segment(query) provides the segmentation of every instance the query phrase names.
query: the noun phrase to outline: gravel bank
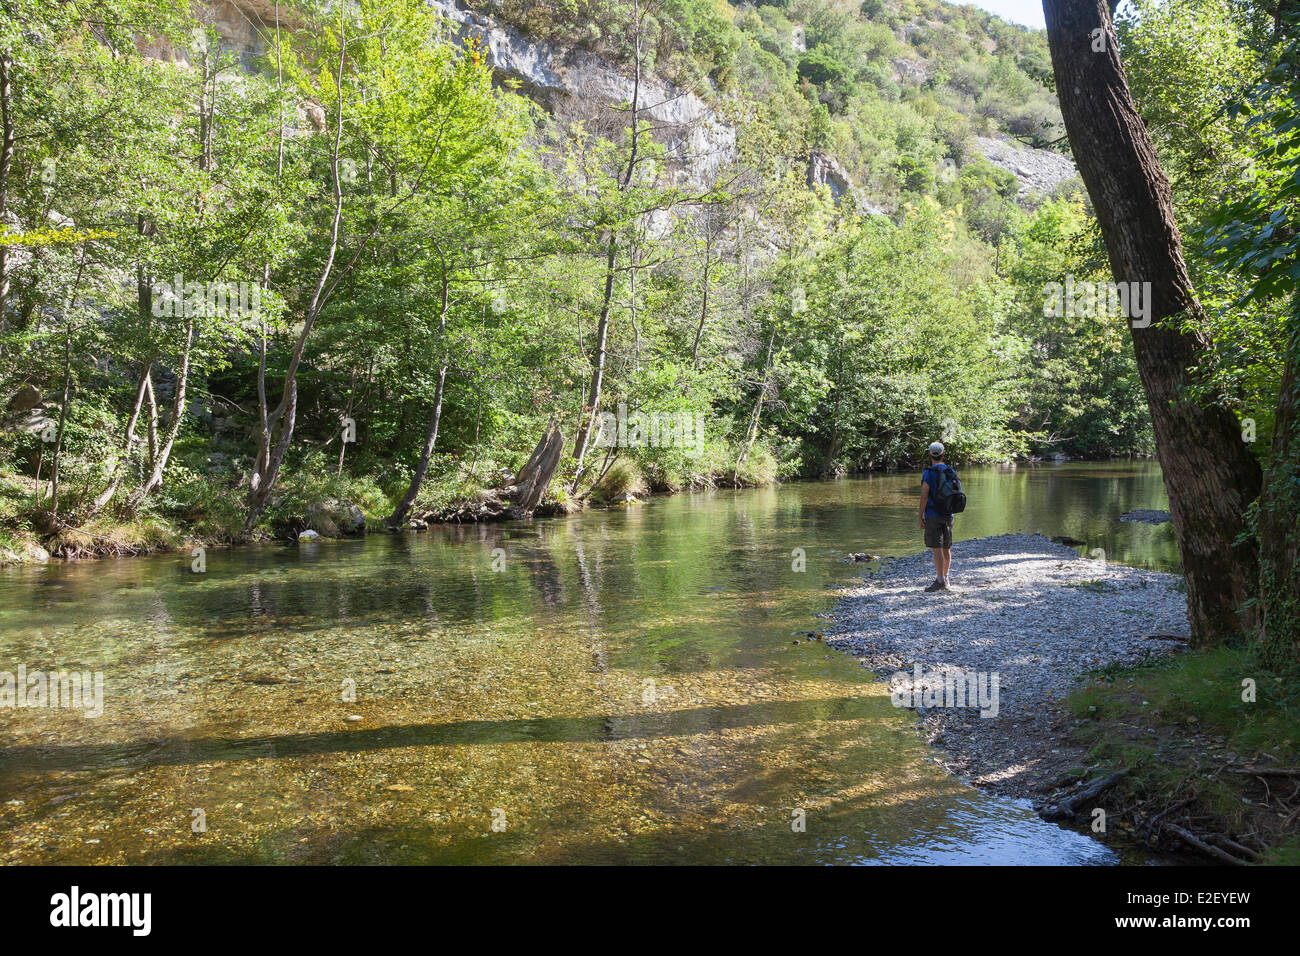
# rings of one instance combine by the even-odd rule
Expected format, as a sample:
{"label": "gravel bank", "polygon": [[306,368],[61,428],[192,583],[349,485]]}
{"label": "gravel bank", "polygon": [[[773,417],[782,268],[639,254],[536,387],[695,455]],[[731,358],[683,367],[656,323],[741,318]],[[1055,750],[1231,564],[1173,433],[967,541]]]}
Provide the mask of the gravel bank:
{"label": "gravel bank", "polygon": [[1111,664],[1136,664],[1150,657],[1177,652],[1188,634],[1185,595],[1174,589],[1179,577],[1080,557],[1076,551],[1040,535],[1009,534],[954,543],[950,590],[926,594],[922,589],[935,578],[930,551],[887,562],[881,571],[842,591],[844,598],[832,611],[826,641],[853,655],[884,678],[903,670],[909,675],[953,668],[981,673],[987,689],[998,675],[997,716],[981,717],[978,709],[937,706],[918,707],[923,731],[940,752],[946,768],[980,786],[1012,796],[1033,796],[1049,789],[1063,771],[1082,764],[1082,752],[1063,741],[1072,720],[1060,703],[1086,672]]}

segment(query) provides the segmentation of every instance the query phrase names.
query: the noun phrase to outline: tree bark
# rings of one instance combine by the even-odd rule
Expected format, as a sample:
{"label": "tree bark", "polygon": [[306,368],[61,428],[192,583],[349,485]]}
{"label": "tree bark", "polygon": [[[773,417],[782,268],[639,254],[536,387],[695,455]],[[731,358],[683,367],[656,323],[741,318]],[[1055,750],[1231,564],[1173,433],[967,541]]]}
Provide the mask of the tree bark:
{"label": "tree bark", "polygon": [[745,438],[733,472],[733,485],[739,486],[741,470],[757,437],[769,384],[769,375],[777,332],[777,323],[774,317],[770,332],[758,388],[758,394],[755,400]]}
{"label": "tree bark", "polygon": [[392,529],[398,529],[409,513],[418,495],[426,476],[439,431],[448,366],[445,362],[440,367],[435,392],[434,405],[426,431],[425,439],[420,457],[407,490],[386,523]]}
{"label": "tree bark", "polygon": [[[120,485],[123,465],[126,459],[130,457],[135,430],[144,401],[147,385],[150,379],[154,358],[152,354],[143,364],[135,397],[125,430],[121,450],[113,465],[104,489],[92,503],[90,513],[95,514],[111,501]],[[146,331],[152,327],[152,287],[146,272],[144,258],[139,258],[136,263],[137,279],[137,312]],[[154,226],[147,221],[142,213],[137,218],[137,235],[144,237],[154,235]]]}
{"label": "tree bark", "polygon": [[1209,340],[1200,329],[1204,316],[1191,284],[1173,214],[1171,188],[1131,96],[1119,55],[1107,0],[1043,0],[1049,45],[1063,118],[1077,165],[1093,203],[1116,282],[1151,283],[1150,325],[1130,328],[1138,367],[1147,397],[1186,579],[1193,644],[1213,644],[1253,624],[1243,607],[1256,580],[1256,544],[1245,532],[1244,512],[1260,491],[1260,468],[1243,443],[1237,419],[1223,406],[1211,401],[1194,402],[1189,393],[1209,352]]}
{"label": "tree bark", "polygon": [[446,343],[447,320],[450,307],[450,290],[451,282],[450,265],[445,256],[440,256],[442,268],[438,325],[438,339],[441,355],[433,405],[420,457],[407,490],[386,522],[390,529],[399,528],[416,500],[425,479],[438,436],[449,364]]}
{"label": "tree bark", "polygon": [[[165,440],[152,454],[150,473],[146,480],[128,499],[126,507],[129,513],[133,513],[144,499],[161,484],[170,456],[184,419],[185,403],[195,329],[194,318],[187,319],[185,340],[176,377],[172,408],[172,414]],[[150,374],[147,370],[146,375],[148,381]]]}
{"label": "tree bark", "polygon": [[592,426],[598,413],[601,400],[608,345],[609,322],[611,311],[617,246],[615,234],[611,231],[607,246],[606,276],[603,301],[598,323],[592,377],[587,401],[582,411],[582,420],[575,442],[575,470],[570,493],[576,493],[584,471],[584,459],[589,447]]}
{"label": "tree bark", "polygon": [[525,465],[516,476],[512,516],[518,518],[531,516],[543,499],[562,456],[564,443],[562,430],[557,422],[552,421]]}
{"label": "tree bark", "polygon": [[[333,212],[326,257],[304,317],[304,323],[287,368],[280,403],[269,414],[262,408],[258,453],[249,481],[248,510],[242,534],[248,536],[268,503],[282,463],[291,442],[295,423],[297,398],[296,375],[309,336],[327,297],[327,288],[334,266],[340,242],[343,207],[343,198],[339,167],[344,116],[343,77],[347,56],[346,37],[341,29],[335,87],[339,92],[338,112],[330,155],[333,201]],[[264,364],[258,386],[264,388]],[[340,23],[345,15],[340,7]]]}
{"label": "tree bark", "polygon": [[143,406],[152,367],[152,360],[147,360],[142,370],[132,408],[125,429],[121,449],[112,467],[108,481],[104,489],[93,502],[89,513],[93,515],[103,509],[114,496],[120,484],[122,473],[122,466],[131,453],[131,448],[134,442],[135,429]]}

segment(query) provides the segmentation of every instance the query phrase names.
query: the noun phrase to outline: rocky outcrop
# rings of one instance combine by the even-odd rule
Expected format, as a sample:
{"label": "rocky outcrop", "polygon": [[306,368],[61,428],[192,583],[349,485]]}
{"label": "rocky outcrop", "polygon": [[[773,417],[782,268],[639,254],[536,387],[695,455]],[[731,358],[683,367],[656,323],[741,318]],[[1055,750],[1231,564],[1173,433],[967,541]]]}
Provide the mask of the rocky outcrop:
{"label": "rocky outcrop", "polygon": [[1020,182],[1019,197],[1022,201],[1040,199],[1054,194],[1060,185],[1074,178],[1078,174],[1075,165],[1068,157],[1052,151],[1023,146],[1003,138],[977,137],[976,144],[981,153],[993,164],[1014,174]]}
{"label": "rocky outcrop", "polygon": [[0,411],[0,432],[23,434],[35,436],[48,431],[50,427],[57,424],[58,406],[55,402],[48,400],[37,387],[29,383],[25,383],[6,400]]}
{"label": "rocky outcrop", "polygon": [[833,199],[837,202],[845,195],[853,191],[853,184],[846,170],[832,155],[813,150],[809,157],[807,175],[808,186],[815,188],[823,186],[828,189]]}
{"label": "rocky outcrop", "polygon": [[[630,103],[634,89],[633,79],[608,62],[584,50],[561,50],[527,37],[490,16],[467,9],[453,0],[429,0],[430,7],[446,19],[459,39],[474,37],[481,42],[498,77],[518,83],[521,90],[563,119],[579,104],[589,113],[591,106]],[[720,165],[735,156],[735,129],[717,118],[712,107],[699,96],[654,77],[642,78],[638,98],[645,114],[654,120],[660,137],[668,146],[669,156],[689,182],[707,185]]]}
{"label": "rocky outcrop", "polygon": [[868,201],[863,191],[854,184],[848,172],[834,156],[820,151],[812,151],[809,156],[806,181],[810,188],[826,187],[837,205],[848,199],[849,207],[855,209],[860,213],[874,215],[888,215],[883,208]]}
{"label": "rocky outcrop", "polygon": [[894,70],[897,81],[902,85],[920,87],[930,78],[930,70],[925,64],[915,59],[904,57],[892,59],[891,64]]}
{"label": "rocky outcrop", "polygon": [[[217,32],[223,47],[233,50],[240,58],[245,68],[250,70],[254,68],[256,59],[265,52],[266,45],[262,37],[274,31],[277,20],[277,5],[275,0],[206,0],[199,15],[200,21]],[[144,37],[137,38],[137,47],[146,55],[168,62],[189,65],[193,62],[200,40],[199,36],[192,36],[187,42],[173,43],[164,38]],[[282,3],[278,12],[281,29],[287,31],[296,28],[299,22],[287,5]]]}

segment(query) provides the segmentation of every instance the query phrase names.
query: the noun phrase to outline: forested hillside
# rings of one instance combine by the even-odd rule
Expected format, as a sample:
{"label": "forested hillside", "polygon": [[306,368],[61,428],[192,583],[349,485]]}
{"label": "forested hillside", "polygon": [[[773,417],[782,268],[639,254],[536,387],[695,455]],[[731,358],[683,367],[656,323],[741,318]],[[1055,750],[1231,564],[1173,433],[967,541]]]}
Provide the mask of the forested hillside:
{"label": "forested hillside", "polygon": [[[360,527],[362,514],[396,528],[441,516],[528,512],[510,478],[530,457],[557,459],[538,492],[543,513],[655,491],[828,476],[911,463],[938,436],[958,460],[1149,454],[1148,412],[1122,318],[1044,304],[1051,283],[1110,281],[1097,227],[1066,159],[1044,37],[971,8],[918,0],[727,2],[720,0],[570,0],[427,5],[417,0],[367,0],[346,6],[261,0],[190,7],[181,0],[103,0],[92,5],[6,0],[3,7],[0,293],[0,545],[7,554],[149,549],[191,534],[207,540]],[[1226,76],[1248,76],[1268,59],[1257,12],[1220,1],[1143,3],[1121,32],[1135,92],[1172,175],[1185,230],[1204,228],[1220,199],[1247,189],[1223,170],[1243,169],[1267,133],[1222,110]],[[1215,379],[1267,442],[1279,374],[1269,357],[1281,334],[1277,294],[1237,307],[1245,286],[1208,258],[1194,259],[1216,345]],[[1173,87],[1167,73],[1191,67],[1192,83]]]}

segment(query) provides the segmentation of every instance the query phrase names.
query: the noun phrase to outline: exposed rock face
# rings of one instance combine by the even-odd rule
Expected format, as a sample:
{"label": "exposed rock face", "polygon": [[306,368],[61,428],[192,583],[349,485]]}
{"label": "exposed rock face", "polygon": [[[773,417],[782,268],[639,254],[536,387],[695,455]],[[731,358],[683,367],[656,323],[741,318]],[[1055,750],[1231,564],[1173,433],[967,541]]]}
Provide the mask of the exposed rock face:
{"label": "exposed rock face", "polygon": [[[215,29],[223,46],[237,52],[247,70],[253,68],[255,59],[264,53],[263,32],[274,32],[277,16],[276,0],[207,0],[202,6],[200,21]],[[189,65],[193,62],[200,40],[196,35],[188,42],[182,42],[174,46],[166,41],[142,37],[137,40],[138,48],[145,54],[168,62]],[[297,20],[282,3],[278,18],[282,30],[291,30],[299,24]]]}
{"label": "exposed rock face", "polygon": [[[430,7],[450,22],[458,38],[476,37],[486,48],[490,62],[500,77],[518,81],[522,90],[563,118],[573,103],[609,105],[631,102],[634,89],[633,79],[602,59],[582,50],[560,51],[543,42],[533,40],[489,16],[466,9],[452,0],[428,0]],[[719,120],[710,106],[698,96],[653,77],[642,77],[638,97],[645,114],[656,122],[674,160],[679,164],[689,182],[707,184],[720,164],[735,156],[735,129]]]}
{"label": "exposed rock face", "polygon": [[0,431],[35,436],[47,433],[51,426],[57,426],[59,408],[54,402],[44,402],[22,412],[8,413],[0,417]]}
{"label": "exposed rock face", "polygon": [[828,188],[833,199],[837,202],[854,188],[847,172],[833,156],[814,150],[809,157],[807,180],[809,187],[824,186]]}
{"label": "exposed rock face", "polygon": [[1019,198],[1023,201],[1052,195],[1061,184],[1075,177],[1077,173],[1075,165],[1069,158],[1049,150],[1026,147],[1002,138],[976,137],[976,143],[981,153],[992,163],[1015,174],[1020,182]]}
{"label": "exposed rock face", "polygon": [[825,186],[830,192],[832,199],[838,204],[847,199],[852,207],[861,213],[873,215],[887,215],[884,209],[866,200],[863,191],[854,184],[849,174],[835,157],[819,151],[812,151],[809,156],[807,174],[807,183],[811,187]]}
{"label": "exposed rock face", "polygon": [[903,85],[914,86],[922,86],[929,78],[930,72],[926,65],[914,59],[903,57],[891,60],[898,82]]}

